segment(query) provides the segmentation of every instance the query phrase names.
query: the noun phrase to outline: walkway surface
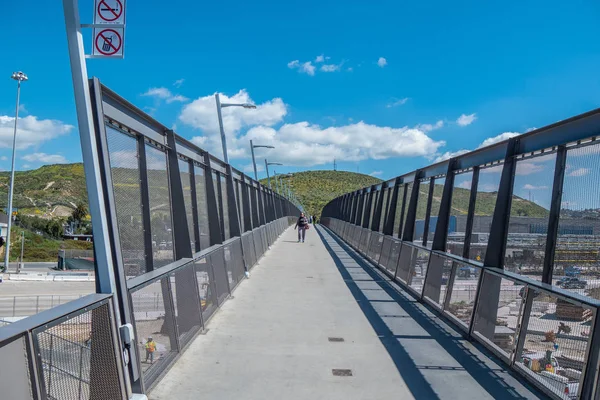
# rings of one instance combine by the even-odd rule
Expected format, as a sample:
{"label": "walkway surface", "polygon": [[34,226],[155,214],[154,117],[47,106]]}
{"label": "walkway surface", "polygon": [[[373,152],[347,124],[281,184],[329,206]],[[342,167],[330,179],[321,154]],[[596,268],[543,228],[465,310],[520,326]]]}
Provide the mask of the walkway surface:
{"label": "walkway surface", "polygon": [[[413,298],[400,289],[324,228],[308,230],[306,243],[297,243],[294,229],[288,229],[253,270],[250,280],[243,282],[208,325],[209,331],[204,335],[199,335],[150,394],[150,400],[226,399],[237,400],[292,399],[363,400],[394,399],[521,399],[538,397],[505,370],[499,362],[493,361]],[[339,370],[345,376],[335,376],[332,370]]]}

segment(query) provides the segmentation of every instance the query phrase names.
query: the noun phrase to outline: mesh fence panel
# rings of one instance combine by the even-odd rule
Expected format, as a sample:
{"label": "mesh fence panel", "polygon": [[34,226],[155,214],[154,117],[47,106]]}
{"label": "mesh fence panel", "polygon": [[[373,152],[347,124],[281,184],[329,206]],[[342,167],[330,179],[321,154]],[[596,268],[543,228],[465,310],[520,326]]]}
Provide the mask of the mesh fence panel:
{"label": "mesh fence panel", "polygon": [[[27,350],[27,340],[24,334],[8,344],[4,343],[0,348],[0,366],[2,373],[0,373],[0,386],[2,389],[2,397],[8,399],[20,399],[33,400],[32,383],[29,368],[29,358]],[[0,322],[0,328],[4,325]]]}
{"label": "mesh fence panel", "polygon": [[451,253],[462,257],[464,248],[466,231],[466,226],[468,211],[470,200],[470,194],[473,176],[473,171],[457,174],[454,176],[454,182],[452,194],[452,200],[450,212],[450,220],[448,226],[448,236],[446,246],[446,250]]}
{"label": "mesh fence panel", "polygon": [[548,226],[549,212],[552,195],[552,190],[556,157],[555,153],[532,157],[518,160],[516,164],[516,171],[514,181],[505,258],[505,270],[529,276],[534,279],[541,280],[543,267]]}
{"label": "mesh fence panel", "polygon": [[439,212],[440,210],[442,196],[445,183],[445,178],[435,178],[434,184],[433,195],[431,201],[431,207],[429,224],[426,244],[428,248],[431,248],[434,237],[436,230]]}
{"label": "mesh fence panel", "polygon": [[450,296],[447,306],[445,310],[454,317],[463,329],[467,329],[471,322],[474,306],[477,295],[477,288],[480,278],[481,270],[466,264],[455,262],[453,263],[454,275]]}
{"label": "mesh fence panel", "polygon": [[201,305],[198,293],[198,287],[193,263],[190,263],[186,266],[179,269],[170,275],[172,300],[174,306],[175,318],[178,330],[179,339],[182,346],[186,344],[191,340],[195,333],[199,331],[202,326],[201,313],[200,309]]}
{"label": "mesh fence panel", "polygon": [[230,226],[229,217],[230,219],[229,213],[227,187],[226,178],[222,174],[220,178],[221,189],[221,193],[223,208],[223,213],[224,235],[224,240],[230,239]]}
{"label": "mesh fence panel", "polygon": [[412,260],[411,267],[408,279],[409,279],[409,286],[415,290],[416,292],[421,293],[423,289],[425,278],[427,275],[427,271],[429,263],[430,251],[421,249],[417,249],[416,254],[414,254],[415,258]]}
{"label": "mesh fence panel", "polygon": [[195,250],[195,243],[194,222],[192,202],[192,190],[191,183],[190,166],[189,162],[179,159],[179,166],[185,208],[190,240],[190,244],[192,252],[196,251]]}
{"label": "mesh fence panel", "polygon": [[242,255],[242,245],[241,240],[237,240],[224,248],[224,252],[225,260],[229,282],[229,287],[233,289],[244,277],[245,272],[244,267],[244,261]]}
{"label": "mesh fence panel", "polygon": [[557,245],[555,251],[553,273],[554,283],[565,289],[583,294],[596,299],[600,299],[600,288],[597,282],[600,271],[600,211],[600,185],[600,166],[598,154],[600,154],[600,143],[583,147],[568,149],[567,154],[558,232]]}
{"label": "mesh fence panel", "polygon": [[229,294],[228,278],[227,273],[225,262],[224,253],[224,249],[222,248],[210,254],[210,260],[212,265],[216,290],[217,299],[219,305],[225,301]]}
{"label": "mesh fence panel", "polygon": [[440,308],[443,308],[447,287],[452,269],[452,261],[446,257],[433,253],[432,254],[429,261],[428,270],[423,296],[427,298]]}
{"label": "mesh fence panel", "polygon": [[136,332],[138,352],[141,363],[141,368],[147,384],[153,381],[159,372],[166,367],[168,355],[177,350],[174,318],[169,283],[169,277],[167,276],[131,293]]}
{"label": "mesh fence panel", "polygon": [[392,239],[388,236],[386,234],[383,238],[383,241],[381,250],[381,254],[379,260],[379,265],[385,269],[389,268],[390,259],[390,255],[392,243]]}
{"label": "mesh fence panel", "polygon": [[78,399],[120,399],[124,398],[118,372],[118,361],[114,349],[114,340],[110,315],[109,303],[105,303],[95,308],[48,328],[44,327],[34,331],[39,361],[43,378],[44,390],[48,398],[65,400]]}
{"label": "mesh fence panel", "polygon": [[126,277],[134,277],[146,272],[145,251],[144,244],[141,197],[140,178],[138,159],[137,142],[135,138],[107,126],[106,131],[115,204],[118,229],[124,267]]}
{"label": "mesh fence panel", "polygon": [[200,243],[201,249],[209,248],[210,244],[209,227],[208,221],[207,200],[205,176],[205,172],[203,167],[196,165],[194,167],[197,205],[198,211],[198,216],[199,220],[198,223],[200,234]]}
{"label": "mesh fence panel", "polygon": [[174,260],[174,255],[172,223],[171,214],[170,192],[166,158],[165,152],[149,144],[146,144],[146,153],[149,193],[149,201],[153,254],[153,268],[156,269],[168,264]]}
{"label": "mesh fence panel", "polygon": [[490,230],[493,212],[495,208],[502,169],[502,165],[498,165],[491,167],[483,168],[480,170],[475,207],[475,213],[469,254],[469,258],[480,262],[484,262]]}
{"label": "mesh fence panel", "polygon": [[203,321],[205,323],[215,311],[217,307],[216,287],[215,286],[213,269],[209,259],[207,258],[203,258],[195,261],[194,267],[200,300]]}

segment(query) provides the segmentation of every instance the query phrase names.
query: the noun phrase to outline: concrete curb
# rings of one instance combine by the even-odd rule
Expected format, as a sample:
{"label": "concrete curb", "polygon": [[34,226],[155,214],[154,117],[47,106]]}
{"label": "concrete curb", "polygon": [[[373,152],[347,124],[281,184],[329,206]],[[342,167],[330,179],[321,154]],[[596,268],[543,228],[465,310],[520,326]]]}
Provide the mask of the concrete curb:
{"label": "concrete curb", "polygon": [[95,276],[72,276],[58,275],[36,274],[13,274],[9,273],[0,275],[1,280],[12,281],[45,281],[68,282],[86,282],[95,281]]}

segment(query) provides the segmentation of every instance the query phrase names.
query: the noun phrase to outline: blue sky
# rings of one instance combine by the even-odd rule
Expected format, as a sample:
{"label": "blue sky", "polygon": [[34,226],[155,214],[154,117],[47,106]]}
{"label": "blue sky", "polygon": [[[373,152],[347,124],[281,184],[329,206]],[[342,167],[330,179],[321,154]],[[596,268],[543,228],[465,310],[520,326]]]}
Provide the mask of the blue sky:
{"label": "blue sky", "polygon": [[[259,105],[259,110],[228,109],[225,115],[232,165],[250,172],[247,140],[272,141],[279,149],[257,155],[287,164],[277,172],[332,168],[333,157],[338,158],[338,168],[391,178],[460,151],[474,149],[483,143],[545,125],[600,106],[600,4],[596,1],[515,1],[492,4],[477,1],[375,2],[306,1],[301,3],[266,1],[195,2],[180,0],[129,2],[124,60],[89,60],[89,76],[97,76],[108,86],[176,131],[220,156],[212,95],[218,91],[235,100],[252,101]],[[0,30],[5,38],[19,34],[19,40],[4,40],[0,63],[6,77],[0,80],[0,169],[9,169],[11,123],[14,111],[15,84],[9,74],[18,69],[30,75],[22,90],[23,119],[17,169],[35,168],[49,162],[81,161],[61,2],[20,1],[24,13],[9,12],[0,14]],[[92,0],[80,1],[83,23],[91,21]],[[91,38],[86,34],[88,52]]]}

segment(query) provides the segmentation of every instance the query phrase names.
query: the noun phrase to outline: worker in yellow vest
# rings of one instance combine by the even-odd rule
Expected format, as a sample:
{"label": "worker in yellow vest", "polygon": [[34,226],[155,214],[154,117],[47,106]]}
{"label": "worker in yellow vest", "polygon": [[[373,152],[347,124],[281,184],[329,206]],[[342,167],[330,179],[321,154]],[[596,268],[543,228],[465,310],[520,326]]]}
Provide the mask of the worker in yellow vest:
{"label": "worker in yellow vest", "polygon": [[152,337],[148,337],[147,341],[145,344],[146,353],[146,357],[145,362],[147,363],[149,358],[150,359],[150,363],[153,364],[154,357],[154,353],[156,349],[156,342],[154,342]]}

